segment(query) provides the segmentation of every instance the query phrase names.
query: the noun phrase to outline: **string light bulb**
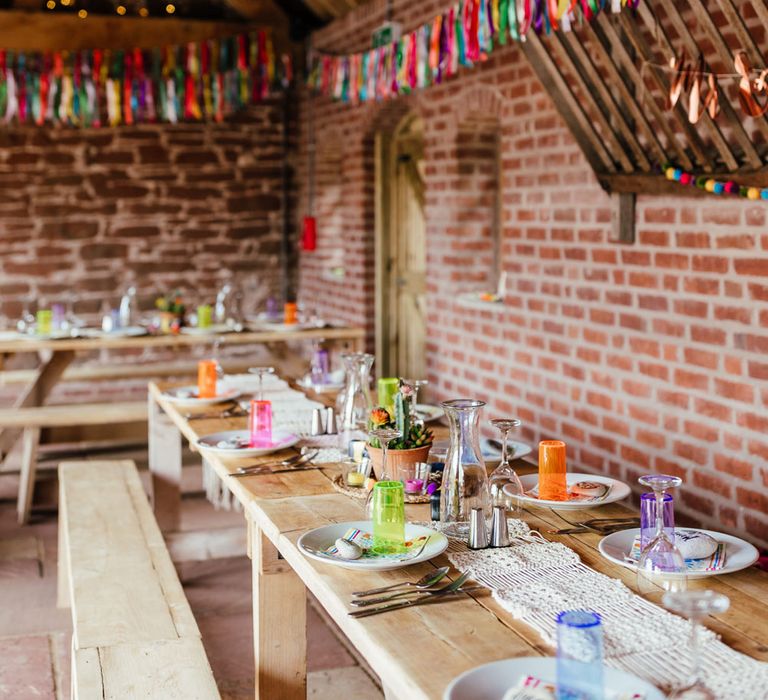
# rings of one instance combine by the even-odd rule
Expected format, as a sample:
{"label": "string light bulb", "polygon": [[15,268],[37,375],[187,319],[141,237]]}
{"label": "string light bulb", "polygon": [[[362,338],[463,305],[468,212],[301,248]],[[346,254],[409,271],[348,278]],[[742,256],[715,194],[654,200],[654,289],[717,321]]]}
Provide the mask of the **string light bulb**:
{"label": "string light bulb", "polygon": [[149,11],[146,7],[143,7],[139,8],[138,12],[141,17],[146,17],[149,15]]}
{"label": "string light bulb", "polygon": [[88,14],[87,10],[81,8],[78,12],[78,18],[83,19],[87,18]]}
{"label": "string light bulb", "polygon": [[56,5],[56,4],[55,0],[47,0],[46,5],[46,7],[50,10],[51,10],[55,9]]}
{"label": "string light bulb", "polygon": [[125,15],[127,10],[125,6],[123,5],[117,5],[116,10],[117,14],[121,16]]}
{"label": "string light bulb", "polygon": [[175,13],[176,8],[174,4],[170,3],[168,3],[165,8],[165,9],[168,14],[172,14]]}

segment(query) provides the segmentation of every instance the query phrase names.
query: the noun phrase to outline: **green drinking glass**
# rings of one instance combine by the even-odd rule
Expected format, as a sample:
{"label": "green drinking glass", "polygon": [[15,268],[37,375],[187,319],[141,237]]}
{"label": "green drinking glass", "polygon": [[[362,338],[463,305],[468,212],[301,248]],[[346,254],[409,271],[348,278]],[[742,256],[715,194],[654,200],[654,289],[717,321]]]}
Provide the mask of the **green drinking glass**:
{"label": "green drinking glass", "polygon": [[381,481],[374,484],[372,501],[373,545],[374,554],[397,554],[405,552],[405,514],[404,491],[402,482],[396,481]]}
{"label": "green drinking glass", "polygon": [[212,307],[209,305],[201,305],[197,307],[197,326],[201,329],[206,329],[210,327],[212,322]]}

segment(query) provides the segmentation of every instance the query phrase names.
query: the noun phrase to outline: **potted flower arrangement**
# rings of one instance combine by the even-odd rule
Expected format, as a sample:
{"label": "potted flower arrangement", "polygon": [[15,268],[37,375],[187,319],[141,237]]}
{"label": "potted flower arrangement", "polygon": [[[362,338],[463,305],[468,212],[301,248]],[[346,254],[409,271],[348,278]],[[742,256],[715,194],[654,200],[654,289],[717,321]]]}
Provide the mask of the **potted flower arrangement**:
{"label": "potted flower arrangement", "polygon": [[185,307],[180,292],[176,291],[171,294],[167,294],[156,299],[155,305],[160,313],[160,331],[167,334],[177,332],[183,324],[185,312]]}
{"label": "potted flower arrangement", "polygon": [[[372,409],[369,419],[369,430],[384,428],[397,429],[403,437],[390,441],[387,452],[387,469],[389,476],[398,480],[401,469],[426,460],[433,442],[433,433],[423,424],[412,419],[414,389],[401,379],[399,391],[395,396],[394,417],[383,406]],[[374,473],[377,478],[381,478],[382,456],[381,444],[377,438],[370,438],[366,448],[372,461]]]}

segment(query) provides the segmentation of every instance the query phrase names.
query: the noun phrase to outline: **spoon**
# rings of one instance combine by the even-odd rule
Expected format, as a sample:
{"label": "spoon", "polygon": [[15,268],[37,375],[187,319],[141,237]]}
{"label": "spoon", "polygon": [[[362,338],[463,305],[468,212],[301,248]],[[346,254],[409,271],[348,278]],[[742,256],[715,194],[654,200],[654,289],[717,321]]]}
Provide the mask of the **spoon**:
{"label": "spoon", "polygon": [[434,587],[425,587],[414,590],[405,590],[392,593],[387,595],[353,599],[350,604],[356,607],[366,607],[386,603],[390,601],[409,597],[415,595],[434,594],[438,594],[446,591],[454,585],[450,580],[447,584]]}
{"label": "spoon", "polygon": [[449,567],[444,566],[426,574],[422,578],[415,582],[402,582],[379,588],[363,591],[353,592],[352,595],[358,597],[374,595],[405,587],[412,587],[418,589],[428,588],[434,585],[444,578],[449,573]]}

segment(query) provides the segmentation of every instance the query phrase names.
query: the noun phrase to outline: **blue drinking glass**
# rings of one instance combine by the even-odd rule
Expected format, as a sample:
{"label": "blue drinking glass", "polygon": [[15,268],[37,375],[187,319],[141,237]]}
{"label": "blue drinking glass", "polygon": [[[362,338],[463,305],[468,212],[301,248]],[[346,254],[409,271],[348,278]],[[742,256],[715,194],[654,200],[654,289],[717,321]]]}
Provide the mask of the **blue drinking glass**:
{"label": "blue drinking glass", "polygon": [[585,610],[574,610],[560,612],[557,617],[557,700],[604,700],[603,664],[603,632],[600,615],[594,612]]}

